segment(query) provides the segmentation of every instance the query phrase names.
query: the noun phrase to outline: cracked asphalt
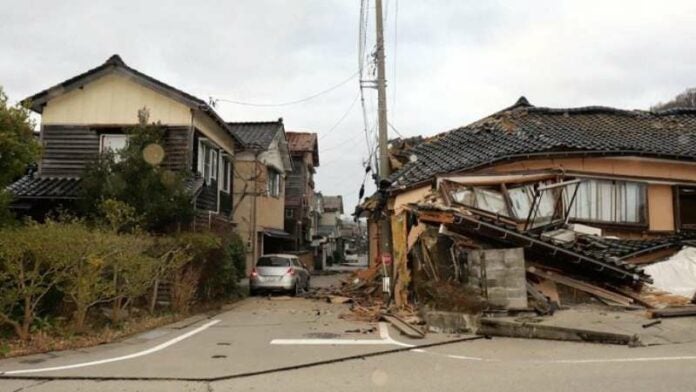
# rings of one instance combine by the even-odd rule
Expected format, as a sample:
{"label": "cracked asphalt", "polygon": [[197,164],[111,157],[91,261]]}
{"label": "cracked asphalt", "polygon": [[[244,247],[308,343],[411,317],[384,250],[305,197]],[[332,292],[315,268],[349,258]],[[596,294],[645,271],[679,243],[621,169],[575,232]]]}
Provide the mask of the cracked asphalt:
{"label": "cracked asphalt", "polygon": [[[414,390],[563,391],[692,391],[696,389],[696,343],[636,348],[575,343],[500,338],[460,342],[429,347],[421,352],[405,351],[404,344],[424,344],[443,343],[462,336],[431,334],[424,340],[411,341],[388,328],[389,337],[402,344],[332,345],[270,344],[275,339],[354,339],[380,341],[380,326],[342,320],[338,316],[347,310],[348,306],[296,298],[248,298],[227,311],[210,318],[198,317],[141,334],[117,343],[79,350],[37,355],[0,361],[0,372],[53,368],[57,370],[7,375],[11,377],[30,377],[34,379],[0,379],[0,391],[247,391],[281,390],[286,391]],[[336,275],[313,278],[314,284],[325,285],[337,280]],[[367,333],[346,332],[357,329],[371,330]],[[375,355],[380,352],[403,350]]]}

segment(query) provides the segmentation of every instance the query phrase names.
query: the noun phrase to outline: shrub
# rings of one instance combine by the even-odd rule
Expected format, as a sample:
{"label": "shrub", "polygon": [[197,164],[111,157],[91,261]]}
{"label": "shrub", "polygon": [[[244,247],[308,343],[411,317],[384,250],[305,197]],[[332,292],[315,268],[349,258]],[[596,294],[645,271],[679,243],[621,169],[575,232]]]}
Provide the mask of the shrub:
{"label": "shrub", "polygon": [[25,227],[0,230],[0,297],[0,323],[10,325],[20,339],[27,340],[30,336],[30,328],[36,316],[37,309],[45,295],[63,280],[66,266],[73,257],[73,249],[63,244],[64,234],[61,226],[50,222],[44,225],[30,224]]}
{"label": "shrub", "polygon": [[[148,151],[156,150],[161,151],[164,144],[165,129],[159,124],[148,124],[147,112],[142,110],[139,114],[140,124],[126,131],[129,137],[127,146],[116,155],[109,152],[103,154],[95,161],[89,164],[82,176],[82,195],[80,205],[83,213],[97,220],[111,221],[115,216],[105,216],[109,213],[125,213],[124,208],[128,208],[127,217],[150,232],[171,232],[191,222],[194,212],[190,194],[185,185],[186,177],[185,172],[172,172],[161,165],[159,161],[151,159],[159,154],[147,154]],[[120,202],[119,204],[105,202],[109,200]]]}

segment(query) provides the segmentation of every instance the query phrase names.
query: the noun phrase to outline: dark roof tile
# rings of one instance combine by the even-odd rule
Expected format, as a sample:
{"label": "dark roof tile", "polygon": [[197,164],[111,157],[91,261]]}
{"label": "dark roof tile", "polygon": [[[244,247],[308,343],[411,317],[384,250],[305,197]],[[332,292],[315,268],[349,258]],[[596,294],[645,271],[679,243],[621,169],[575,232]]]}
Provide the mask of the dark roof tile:
{"label": "dark roof tile", "polygon": [[550,156],[570,153],[593,155],[637,155],[684,160],[696,160],[696,109],[684,109],[661,112],[631,111],[595,106],[591,107],[560,109],[535,107],[521,99],[514,106],[464,127],[440,134],[413,148],[410,152],[417,157],[389,177],[394,187],[407,187],[431,180],[436,175],[469,170],[510,159],[523,159],[531,155]]}

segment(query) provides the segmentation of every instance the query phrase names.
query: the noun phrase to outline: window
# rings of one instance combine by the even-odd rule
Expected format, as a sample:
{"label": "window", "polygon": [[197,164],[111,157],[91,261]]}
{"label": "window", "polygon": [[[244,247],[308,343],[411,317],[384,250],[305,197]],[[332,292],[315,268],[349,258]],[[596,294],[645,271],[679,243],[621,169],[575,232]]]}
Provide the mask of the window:
{"label": "window", "polygon": [[287,208],[285,210],[285,217],[288,218],[292,218],[294,216],[294,212],[293,209]]}
{"label": "window", "polygon": [[281,178],[280,173],[275,170],[271,168],[267,168],[267,192],[269,196],[276,197],[280,197],[280,188]]}
{"label": "window", "polygon": [[128,139],[128,135],[122,134],[102,134],[100,138],[100,152],[103,153],[109,151],[115,154],[116,161],[121,160],[117,153],[124,149],[126,147]]}
{"label": "window", "polygon": [[205,139],[201,139],[199,142],[197,171],[200,173],[207,183],[217,179],[218,159],[218,152],[211,145],[207,143]]}
{"label": "window", "polygon": [[222,166],[220,171],[221,173],[221,189],[228,193],[230,192],[231,178],[231,163],[228,156],[223,156],[221,160],[221,164]]}
{"label": "window", "polygon": [[[571,207],[569,215],[572,219],[612,223],[644,223],[646,200],[646,188],[644,184],[634,182],[602,180],[584,180],[579,185],[575,201]],[[572,192],[565,192],[566,206],[572,196]]]}
{"label": "window", "polygon": [[256,266],[259,267],[289,267],[291,264],[290,259],[274,256],[263,256],[258,259]]}

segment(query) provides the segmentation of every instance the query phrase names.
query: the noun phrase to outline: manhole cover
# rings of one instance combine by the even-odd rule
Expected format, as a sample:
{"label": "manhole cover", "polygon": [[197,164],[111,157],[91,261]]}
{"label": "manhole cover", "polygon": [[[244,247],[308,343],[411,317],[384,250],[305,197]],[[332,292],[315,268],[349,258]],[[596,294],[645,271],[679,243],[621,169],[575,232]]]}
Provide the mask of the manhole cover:
{"label": "manhole cover", "polygon": [[324,332],[311,332],[313,333],[308,333],[303,335],[304,337],[311,338],[328,339],[332,339],[341,337],[341,335],[336,333]]}
{"label": "manhole cover", "polygon": [[232,344],[228,342],[218,342],[217,345],[224,346],[229,346]]}
{"label": "manhole cover", "polygon": [[216,359],[227,358],[227,356],[225,355],[214,355],[210,358]]}

